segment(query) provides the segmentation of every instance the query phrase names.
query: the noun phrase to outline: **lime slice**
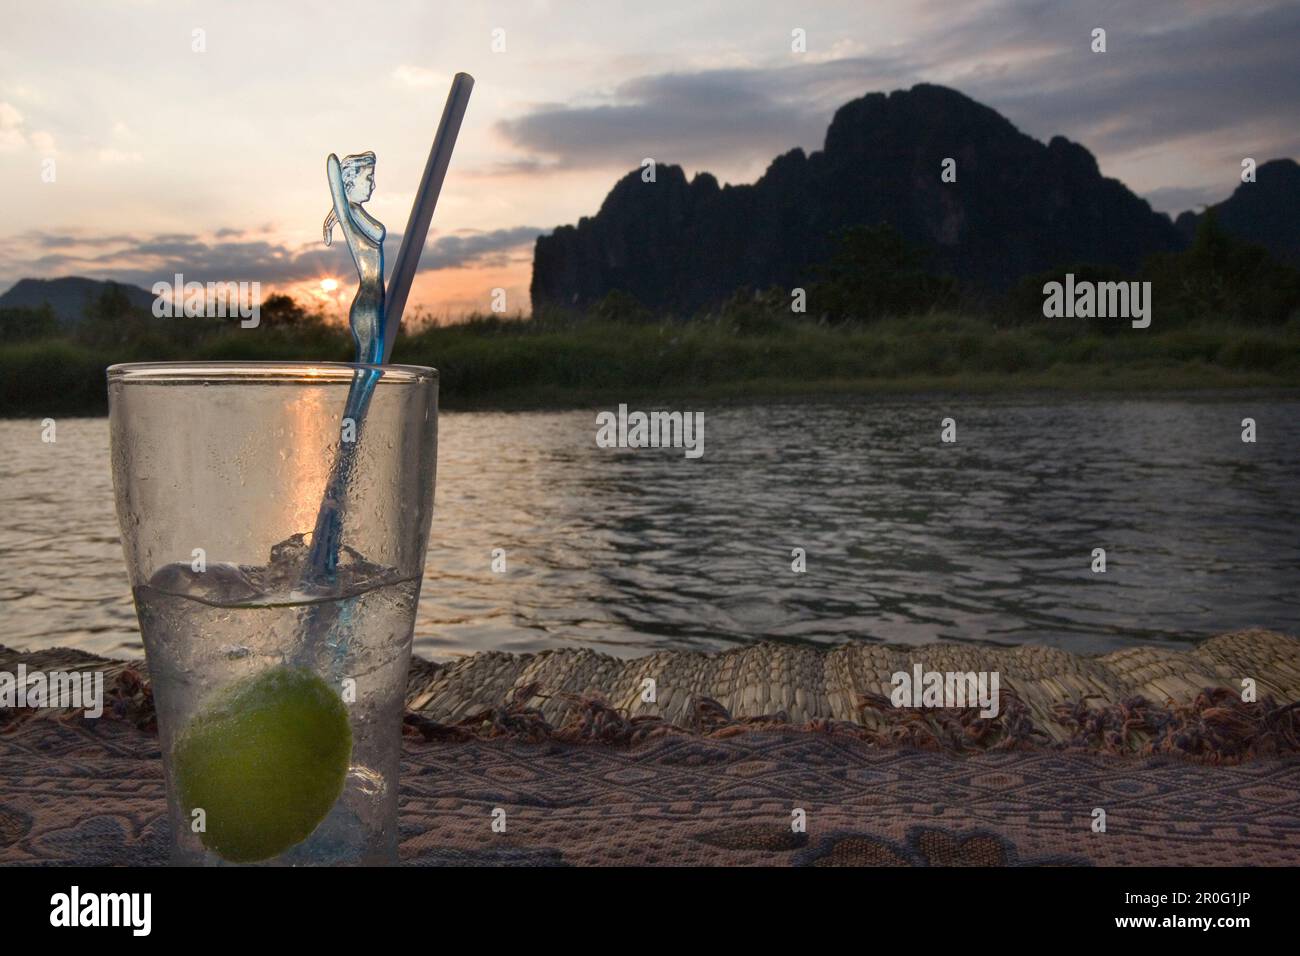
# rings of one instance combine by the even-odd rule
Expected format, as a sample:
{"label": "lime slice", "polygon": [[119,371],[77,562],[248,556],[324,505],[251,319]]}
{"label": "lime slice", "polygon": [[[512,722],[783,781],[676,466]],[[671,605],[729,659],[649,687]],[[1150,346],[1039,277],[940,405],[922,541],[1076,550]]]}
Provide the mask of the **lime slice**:
{"label": "lime slice", "polygon": [[205,829],[198,834],[205,846],[231,862],[252,862],[271,858],[307,838],[323,820],[340,795],[349,768],[352,739],[347,713],[339,694],[314,673],[301,668],[279,667],[239,681],[221,693],[207,709],[195,716],[177,738],[173,751],[174,771],[187,820],[194,820],[193,810],[203,809]]}

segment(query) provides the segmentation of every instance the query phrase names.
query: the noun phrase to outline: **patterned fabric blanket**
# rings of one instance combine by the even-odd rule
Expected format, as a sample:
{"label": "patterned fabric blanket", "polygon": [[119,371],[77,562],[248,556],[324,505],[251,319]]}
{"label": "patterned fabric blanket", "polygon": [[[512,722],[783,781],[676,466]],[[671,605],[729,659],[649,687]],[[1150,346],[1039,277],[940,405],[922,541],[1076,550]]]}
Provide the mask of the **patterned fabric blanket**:
{"label": "patterned fabric blanket", "polygon": [[[1300,865],[1300,758],[1281,755],[1223,767],[1170,756],[1117,757],[1087,750],[1037,748],[959,754],[875,745],[853,736],[805,730],[759,729],[724,737],[672,733],[621,746],[543,739],[405,739],[401,799],[401,859],[409,865],[761,864],[768,865]],[[123,721],[33,720],[0,730],[0,864],[160,864],[166,862],[167,824],[157,738]],[[496,808],[505,810],[505,833],[492,831]],[[806,833],[791,828],[797,809],[805,813]],[[1105,832],[1094,832],[1095,811],[1105,811]]]}

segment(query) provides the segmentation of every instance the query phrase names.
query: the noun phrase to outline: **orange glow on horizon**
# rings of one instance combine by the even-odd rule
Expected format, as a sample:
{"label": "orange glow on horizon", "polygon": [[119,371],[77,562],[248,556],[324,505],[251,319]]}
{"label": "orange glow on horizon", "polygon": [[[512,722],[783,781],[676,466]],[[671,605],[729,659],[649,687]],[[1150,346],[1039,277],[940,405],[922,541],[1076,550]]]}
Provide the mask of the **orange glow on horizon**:
{"label": "orange glow on horizon", "polygon": [[[525,259],[491,266],[473,266],[424,272],[417,275],[410,294],[403,321],[432,321],[440,323],[455,321],[473,313],[491,314],[494,288],[505,289],[506,318],[529,314],[531,307],[528,290],[531,273],[531,260]],[[278,293],[289,295],[306,309],[321,312],[329,320],[346,325],[349,307],[356,290],[357,280],[326,276],[263,289],[263,296]]]}

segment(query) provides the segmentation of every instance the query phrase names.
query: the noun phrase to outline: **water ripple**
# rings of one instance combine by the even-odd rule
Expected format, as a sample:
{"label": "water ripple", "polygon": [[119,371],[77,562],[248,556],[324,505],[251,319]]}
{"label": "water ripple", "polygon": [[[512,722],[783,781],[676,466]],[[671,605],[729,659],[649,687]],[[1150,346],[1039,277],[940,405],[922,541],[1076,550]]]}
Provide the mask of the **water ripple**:
{"label": "water ripple", "polygon": [[[416,632],[419,652],[440,659],[483,649],[530,651],[559,646],[591,646],[624,656],[667,648],[718,648],[757,640],[1045,643],[1093,652],[1154,640],[1177,645],[1226,629],[1255,625],[1300,631],[1300,402],[1276,398],[1183,396],[1062,401],[932,398],[706,409],[706,453],[694,461],[671,449],[609,450],[595,447],[595,412],[443,414],[437,502]],[[114,518],[104,419],[60,420],[57,445],[43,445],[38,421],[0,421],[0,440],[9,453],[0,466],[3,643],[27,646],[71,644],[108,654],[140,648]],[[956,445],[939,443],[940,419],[951,416],[959,423]],[[1258,422],[1259,443],[1241,444],[1239,422],[1248,415]],[[1093,547],[1106,548],[1108,573],[1094,576],[1089,567]],[[791,571],[791,550],[806,549],[807,573]],[[506,549],[507,572],[491,571],[494,548]]]}

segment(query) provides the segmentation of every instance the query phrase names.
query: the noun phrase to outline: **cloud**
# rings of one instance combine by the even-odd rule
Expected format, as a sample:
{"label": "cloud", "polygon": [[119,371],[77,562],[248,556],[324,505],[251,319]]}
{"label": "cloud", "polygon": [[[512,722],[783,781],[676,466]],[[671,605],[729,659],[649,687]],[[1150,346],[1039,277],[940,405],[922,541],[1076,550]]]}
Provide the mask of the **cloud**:
{"label": "cloud", "polygon": [[420,271],[431,271],[468,265],[500,265],[509,260],[509,253],[528,248],[531,257],[531,244],[544,230],[534,227],[514,227],[482,232],[470,231],[459,234],[442,236],[426,244],[420,259]]}
{"label": "cloud", "polygon": [[1197,138],[1228,156],[1263,144],[1274,154],[1300,149],[1300,130],[1281,105],[1300,101],[1300,71],[1295,64],[1300,34],[1300,5],[1243,3],[1238,7],[1171,8],[1170,4],[1157,4],[1146,21],[1132,22],[1127,14],[1107,31],[1107,53],[1093,53],[1085,40],[1098,19],[1094,11],[1083,12],[1063,6],[1050,31],[1027,32],[1029,1],[1007,4],[999,16],[984,16],[960,34],[966,44],[1000,46],[1035,41],[1051,52],[1017,68],[985,75],[972,74],[963,90],[999,109],[1028,131],[1044,137],[1067,125],[1069,134],[1097,152],[1133,152],[1165,145],[1176,139]]}
{"label": "cloud", "polygon": [[543,174],[558,170],[559,164],[553,161],[544,161],[532,157],[520,159],[499,161],[457,170],[457,177],[480,180],[509,179]]}
{"label": "cloud", "polygon": [[142,161],[143,157],[140,153],[133,151],[126,151],[109,147],[99,149],[96,155],[99,162],[110,165],[118,165],[138,163]]}
{"label": "cloud", "polygon": [[[221,230],[221,235],[205,236],[177,233],[146,235],[119,234],[100,237],[70,233],[53,234],[30,232],[0,240],[1,277],[11,283],[22,277],[49,278],[68,275],[90,275],[148,287],[157,281],[169,281],[176,271],[193,281],[256,281],[271,285],[285,285],[326,275],[351,274],[352,265],[338,243],[332,249],[320,243],[294,247],[267,237],[231,236],[232,230]],[[533,227],[515,227],[488,231],[469,230],[436,237],[425,245],[418,271],[426,272],[470,266],[499,265],[509,261],[512,253],[521,256],[543,230]],[[385,245],[390,267],[401,241],[401,234],[390,234]]]}
{"label": "cloud", "polygon": [[0,153],[19,151],[30,146],[44,156],[54,155],[56,151],[54,139],[51,134],[43,130],[26,131],[23,114],[9,102],[0,101]]}
{"label": "cloud", "polygon": [[832,104],[817,105],[818,87],[835,86],[842,98],[850,82],[859,95],[866,91],[856,79],[843,84],[827,83],[830,76],[844,79],[851,69],[842,61],[801,70],[783,71],[737,68],[690,73],[670,73],[640,77],[621,83],[607,101],[582,105],[544,104],[517,118],[500,121],[496,128],[508,140],[532,155],[519,163],[551,168],[634,167],[645,157],[690,165],[709,164],[738,154],[767,156],[800,142],[821,138]]}
{"label": "cloud", "polygon": [[421,88],[446,85],[451,81],[449,75],[423,67],[406,64],[402,64],[394,68],[391,74],[392,78],[401,85]]}
{"label": "cloud", "polygon": [[0,102],[0,151],[14,151],[25,147],[27,143],[27,138],[23,130],[23,118],[21,113],[11,104],[7,102]]}
{"label": "cloud", "polygon": [[[1044,141],[1059,132],[1089,147],[1106,165],[1124,159],[1148,163],[1150,179],[1168,174],[1167,164],[1150,159],[1177,148],[1195,155],[1180,170],[1195,168],[1204,181],[1183,185],[1198,203],[1223,198],[1231,189],[1232,168],[1212,198],[1203,191],[1219,180],[1210,167],[1234,157],[1294,155],[1300,152],[1300,128],[1280,105],[1300,102],[1300,71],[1294,63],[1300,37],[1300,4],[1245,0],[1232,6],[1153,0],[1116,15],[1048,0],[995,0],[954,12],[951,4],[919,3],[913,11],[916,35],[873,54],[825,60],[785,56],[760,65],[641,76],[579,103],[541,104],[496,125],[500,134],[525,154],[515,162],[542,172],[555,169],[634,168],[644,156],[704,169],[736,169],[739,156],[748,168],[796,145],[819,149],[835,106],[871,91],[905,88],[923,80],[951,86],[996,109],[1022,129]],[[1108,29],[1106,54],[1091,52],[1091,30],[1102,22]]]}

